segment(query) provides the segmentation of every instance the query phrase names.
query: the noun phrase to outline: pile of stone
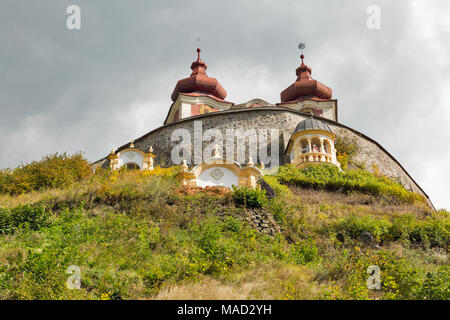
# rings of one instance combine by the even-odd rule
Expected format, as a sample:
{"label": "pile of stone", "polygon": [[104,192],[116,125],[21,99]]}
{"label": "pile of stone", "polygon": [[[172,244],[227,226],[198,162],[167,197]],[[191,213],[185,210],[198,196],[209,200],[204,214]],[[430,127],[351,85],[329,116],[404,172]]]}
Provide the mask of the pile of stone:
{"label": "pile of stone", "polygon": [[263,209],[247,209],[245,211],[245,215],[244,219],[253,227],[260,232],[264,234],[267,234],[273,237],[276,233],[280,233],[280,227],[274,219],[271,213]]}
{"label": "pile of stone", "polygon": [[176,193],[179,195],[193,195],[199,193],[204,193],[212,195],[222,196],[227,194],[231,192],[232,191],[228,188],[220,186],[209,186],[205,187],[189,186],[184,186],[178,189],[177,189]]}

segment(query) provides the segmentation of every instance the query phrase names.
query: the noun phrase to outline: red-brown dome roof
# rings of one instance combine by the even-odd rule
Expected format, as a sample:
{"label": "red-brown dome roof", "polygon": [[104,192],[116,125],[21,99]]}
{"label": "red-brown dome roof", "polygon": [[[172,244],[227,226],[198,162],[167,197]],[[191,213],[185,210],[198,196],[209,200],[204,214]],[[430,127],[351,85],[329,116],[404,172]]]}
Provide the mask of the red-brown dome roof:
{"label": "red-brown dome roof", "polygon": [[200,59],[200,53],[201,51],[199,47],[197,50],[198,54],[197,60],[192,63],[191,68],[193,71],[189,77],[178,81],[176,86],[173,92],[171,97],[174,102],[177,98],[179,93],[189,93],[196,92],[203,93],[214,96],[222,100],[226,97],[226,91],[215,78],[209,78],[205,71],[207,67],[206,63]]}
{"label": "red-brown dome roof", "polygon": [[316,80],[312,79],[311,75],[312,69],[304,64],[303,60],[304,58],[303,53],[301,56],[302,62],[301,66],[296,69],[296,73],[297,77],[296,81],[290,86],[281,92],[281,102],[285,102],[294,101],[301,99],[307,98],[332,99],[332,89],[328,87]]}

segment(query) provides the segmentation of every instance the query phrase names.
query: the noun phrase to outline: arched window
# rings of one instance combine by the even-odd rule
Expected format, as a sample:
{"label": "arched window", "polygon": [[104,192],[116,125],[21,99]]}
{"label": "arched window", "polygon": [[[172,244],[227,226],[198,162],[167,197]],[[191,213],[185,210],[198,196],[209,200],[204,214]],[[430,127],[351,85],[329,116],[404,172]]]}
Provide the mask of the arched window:
{"label": "arched window", "polygon": [[133,162],[129,162],[125,164],[126,169],[131,170],[140,170],[140,166],[137,163]]}
{"label": "arched window", "polygon": [[316,153],[320,152],[321,145],[320,140],[319,138],[315,137],[313,139],[312,137],[311,144],[312,152],[316,152]]}
{"label": "arched window", "polygon": [[307,153],[309,152],[308,147],[308,141],[306,139],[302,139],[300,142],[301,151],[302,155],[303,153]]}

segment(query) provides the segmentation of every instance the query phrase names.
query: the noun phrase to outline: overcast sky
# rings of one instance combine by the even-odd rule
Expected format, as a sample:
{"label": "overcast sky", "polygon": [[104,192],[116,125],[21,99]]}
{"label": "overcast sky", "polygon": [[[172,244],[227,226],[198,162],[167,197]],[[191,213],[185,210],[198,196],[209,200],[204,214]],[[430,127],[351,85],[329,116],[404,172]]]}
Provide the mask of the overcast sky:
{"label": "overcast sky", "polygon": [[[0,9],[0,167],[15,167],[21,162],[29,162],[49,153],[84,151],[87,158],[93,161],[105,156],[112,147],[117,147],[162,125],[171,103],[170,95],[178,80],[190,74],[190,65],[196,56],[197,38],[201,38],[202,58],[208,65],[208,75],[217,78],[228,93],[226,100],[241,103],[257,97],[272,103],[279,102],[279,93],[295,80],[295,70],[300,64],[298,42],[306,42],[305,61],[313,70],[313,77],[333,89],[333,97],[339,100],[339,121],[376,140],[395,156],[429,195],[437,208],[450,208],[450,87],[450,18],[450,1],[392,1],[361,0],[331,1],[260,1],[235,1],[211,0],[185,1],[35,0],[1,0]],[[66,26],[66,7],[76,3],[81,9],[81,30],[68,30]],[[372,4],[381,8],[381,30],[367,29],[367,9]]]}

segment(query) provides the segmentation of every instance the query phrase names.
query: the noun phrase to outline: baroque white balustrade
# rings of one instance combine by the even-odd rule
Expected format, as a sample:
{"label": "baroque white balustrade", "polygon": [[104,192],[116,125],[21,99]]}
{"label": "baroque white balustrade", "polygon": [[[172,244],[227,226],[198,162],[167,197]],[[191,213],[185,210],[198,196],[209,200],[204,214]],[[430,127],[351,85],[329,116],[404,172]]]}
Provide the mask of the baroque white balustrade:
{"label": "baroque white balustrade", "polygon": [[322,152],[306,152],[308,153],[303,153],[299,155],[299,163],[312,162],[321,162],[332,163],[332,157],[330,154]]}

